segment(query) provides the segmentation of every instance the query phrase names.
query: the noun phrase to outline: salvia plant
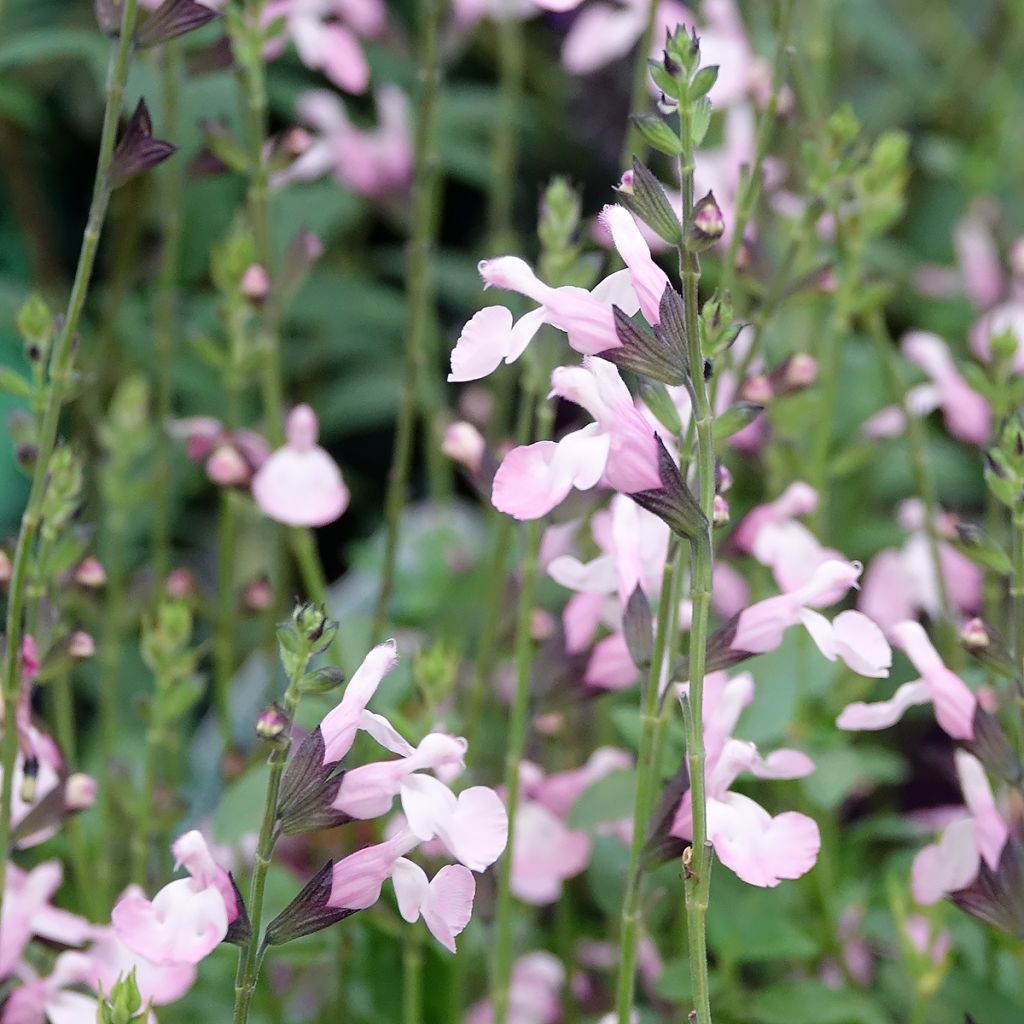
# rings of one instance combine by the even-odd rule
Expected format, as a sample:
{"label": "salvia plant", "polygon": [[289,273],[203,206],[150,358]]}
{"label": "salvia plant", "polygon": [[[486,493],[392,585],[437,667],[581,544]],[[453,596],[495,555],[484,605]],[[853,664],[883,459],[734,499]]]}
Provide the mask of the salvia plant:
{"label": "salvia plant", "polygon": [[1024,9],[1013,3],[569,0],[96,0],[94,11],[59,0],[0,2],[0,375],[10,440],[0,467],[0,580],[5,604],[0,681],[0,1024],[213,1020],[439,1024],[1005,1024],[1024,1019],[1024,149],[1024,99],[1013,73],[1024,53]]}

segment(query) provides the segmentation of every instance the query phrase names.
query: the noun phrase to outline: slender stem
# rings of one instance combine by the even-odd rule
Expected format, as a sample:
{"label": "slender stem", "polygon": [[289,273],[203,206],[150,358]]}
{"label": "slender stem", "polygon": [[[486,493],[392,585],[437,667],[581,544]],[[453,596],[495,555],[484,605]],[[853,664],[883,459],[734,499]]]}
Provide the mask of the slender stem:
{"label": "slender stem", "polygon": [[137,12],[137,0],[125,0],[118,40],[113,44],[106,88],[106,102],[93,195],[73,285],[64,321],[52,352],[50,364],[50,383],[44,414],[38,430],[37,455],[29,497],[21,522],[14,556],[8,596],[3,684],[5,719],[2,754],[3,775],[0,785],[0,911],[3,900],[7,855],[10,844],[12,786],[17,749],[17,731],[14,727],[20,684],[19,660],[29,563],[40,524],[40,516],[50,460],[56,444],[61,408],[69,389],[77,329],[92,275],[101,232],[111,192],[109,173],[132,49]]}
{"label": "slender stem", "polygon": [[[526,526],[520,591],[517,607],[515,647],[516,663],[516,688],[510,717],[505,758],[504,782],[509,826],[506,850],[500,862],[496,914],[495,958],[491,997],[495,1024],[507,1024],[513,955],[512,942],[513,903],[511,889],[512,865],[520,787],[519,768],[524,755],[527,731],[531,677],[534,657],[534,642],[531,635],[532,615],[536,600],[537,578],[541,533],[540,521],[531,521]],[[554,416],[554,406],[544,399],[545,374],[535,366],[528,374],[522,401],[536,405],[536,438],[546,438],[550,432]]]}
{"label": "slender stem", "polygon": [[498,19],[498,98],[494,121],[494,133],[492,141],[492,169],[488,201],[488,252],[505,252],[514,246],[513,214],[519,159],[520,115],[525,65],[524,27],[521,19],[510,13]]}
{"label": "slender stem", "polygon": [[[1012,516],[1012,550],[1013,572],[1010,588],[1013,622],[1013,649],[1015,673],[1017,681],[1017,700],[1020,716],[1024,718],[1024,503],[1018,502]],[[1024,725],[1020,733],[1024,737]]]}
{"label": "slender stem", "polygon": [[424,954],[422,933],[418,922],[404,930],[402,941],[403,1014],[403,1024],[423,1024],[423,976]]}
{"label": "slender stem", "polygon": [[[178,283],[182,233],[181,200],[183,165],[180,161],[170,161],[161,170],[163,221],[163,242],[154,313],[154,345],[156,354],[157,490],[152,539],[154,574],[159,587],[170,569],[170,545],[172,502],[172,441],[167,428],[172,415],[173,379],[173,358],[177,326]],[[180,48],[173,42],[164,45],[161,56],[163,111],[162,123],[168,137],[175,138],[178,134],[180,85],[182,69]]]}
{"label": "slender stem", "polygon": [[[699,1024],[711,1024],[705,925],[708,904],[712,859],[706,824],[705,755],[703,728],[703,691],[713,569],[712,519],[715,488],[715,458],[713,438],[713,414],[703,370],[704,360],[698,321],[698,285],[700,270],[696,254],[682,247],[679,253],[691,378],[694,423],[697,443],[695,464],[699,503],[706,520],[704,531],[691,540],[691,586],[692,620],[690,629],[687,756],[690,781],[692,828],[691,860],[685,875],[690,970],[692,995]],[[694,161],[691,106],[684,102],[680,108],[680,138],[683,152],[680,158],[680,176],[683,194],[684,238],[688,237],[694,202]]]}
{"label": "slender stem", "polygon": [[927,456],[925,429],[920,419],[912,413],[908,406],[905,387],[902,382],[898,357],[887,329],[881,309],[876,309],[869,315],[869,326],[872,338],[881,359],[888,386],[904,417],[915,487],[924,507],[925,529],[932,569],[936,582],[940,615],[948,628],[953,620],[940,553],[940,541],[936,520],[939,508],[935,484]]}
{"label": "slender stem", "polygon": [[247,910],[251,928],[251,935],[247,943],[240,949],[235,988],[236,995],[232,1021],[236,1024],[246,1024],[261,965],[260,935],[266,879],[277,838],[276,825],[280,787],[291,744],[291,730],[295,712],[301,696],[299,684],[305,670],[304,662],[290,680],[282,702],[287,724],[268,758],[269,774],[263,814],[251,882]]}
{"label": "slender stem", "polygon": [[766,157],[777,115],[780,95],[785,82],[786,60],[794,0],[781,0],[775,57],[770,94],[759,120],[753,161],[746,169],[739,191],[735,216],[726,253],[722,263],[720,288],[723,294],[731,292],[735,281],[737,255],[747,226],[755,212],[761,192],[763,163]]}
{"label": "slender stem", "polygon": [[217,546],[217,600],[213,644],[213,685],[215,710],[223,748],[228,751],[233,742],[231,715],[231,682],[235,669],[235,657],[234,646],[238,607],[235,575],[239,509],[238,495],[225,487],[220,497]]}
{"label": "slender stem", "polygon": [[155,682],[155,691],[150,710],[150,721],[147,729],[142,781],[139,794],[131,846],[131,880],[141,886],[146,888],[149,851],[152,832],[152,809],[160,752],[166,741],[165,725],[162,715],[162,706],[168,681],[158,676]]}
{"label": "slender stem", "polygon": [[630,1024],[634,997],[636,960],[640,926],[641,860],[648,822],[660,782],[660,754],[658,736],[660,730],[659,691],[666,664],[670,661],[676,641],[678,601],[673,605],[673,597],[678,594],[685,565],[682,546],[674,543],[665,564],[660,594],[653,654],[648,676],[641,695],[641,733],[638,757],[637,788],[634,804],[632,834],[620,926],[620,949],[616,991],[617,1021],[621,1024]]}
{"label": "slender stem", "polygon": [[[659,0],[648,0],[644,30],[638,45],[635,57],[629,112],[638,113],[645,111],[649,106],[648,93],[648,58],[653,46]],[[630,166],[634,154],[642,159],[646,150],[646,143],[631,119],[625,135],[620,161],[621,168],[625,169]]]}
{"label": "slender stem", "polygon": [[432,289],[430,267],[437,218],[435,209],[438,195],[439,169],[435,150],[436,102],[440,79],[438,39],[441,10],[440,0],[421,0],[420,51],[420,90],[414,148],[415,160],[412,233],[409,244],[409,266],[406,295],[407,311],[405,370],[386,500],[386,539],[380,586],[371,631],[371,641],[376,642],[385,627],[394,586],[402,515],[409,480],[417,403],[418,383],[428,371],[425,343],[432,326]]}

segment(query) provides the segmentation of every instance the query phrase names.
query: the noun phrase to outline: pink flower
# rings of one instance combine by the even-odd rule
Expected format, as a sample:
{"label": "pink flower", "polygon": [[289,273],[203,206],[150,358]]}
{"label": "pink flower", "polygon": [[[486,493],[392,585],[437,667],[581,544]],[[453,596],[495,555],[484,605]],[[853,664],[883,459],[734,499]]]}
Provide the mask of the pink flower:
{"label": "pink flower", "polygon": [[[561,1017],[561,992],[565,982],[565,969],[561,961],[552,953],[545,951],[535,951],[520,957],[513,966],[510,984],[507,1024],[555,1024]],[[481,1002],[471,1007],[465,1024],[492,1024],[494,1018],[492,1006],[487,1002]]]}
{"label": "pink flower", "polygon": [[[136,982],[143,1001],[150,1001],[157,1006],[170,1004],[182,998],[194,984],[197,972],[192,962],[158,965],[135,953],[118,938],[115,929],[108,927],[94,929],[93,942],[87,953],[89,965],[83,973],[83,979],[91,988],[109,993],[116,981],[134,969],[136,973]],[[128,888],[123,895],[144,898],[144,893],[135,886]]]}
{"label": "pink flower", "polygon": [[448,865],[440,869],[430,881],[421,867],[404,858],[400,858],[392,869],[392,879],[401,915],[408,923],[413,923],[422,915],[429,930],[440,943],[452,953],[456,952],[455,938],[463,931],[471,918],[475,891],[475,882],[472,872],[460,865]]}
{"label": "pink flower", "polygon": [[1013,371],[1017,374],[1024,374],[1024,301],[1014,299],[993,308],[980,319],[972,328],[969,334],[969,342],[971,349],[980,360],[987,363],[992,360],[991,343],[993,337],[1009,331],[1016,342],[1016,349],[1011,361]]}
{"label": "pink flower", "polygon": [[552,374],[552,392],[580,405],[594,416],[596,423],[567,435],[558,443],[543,441],[511,451],[497,471],[491,497],[496,508],[518,519],[535,519],[547,514],[575,487],[585,491],[603,479],[611,488],[627,494],[661,487],[659,453],[655,434],[635,405],[616,367],[606,361],[589,356],[582,367],[559,367]]}
{"label": "pink flower", "polygon": [[352,911],[367,909],[379,900],[384,881],[390,877],[397,861],[417,846],[420,840],[409,830],[405,829],[383,843],[363,848],[335,863],[332,870],[332,884],[327,903],[330,907]]}
{"label": "pink flower", "polygon": [[[773,817],[752,799],[730,792],[731,785],[743,771],[765,779],[801,778],[814,771],[814,762],[800,751],[781,749],[762,757],[754,744],[731,737],[743,709],[753,699],[753,678],[746,672],[728,681],[723,673],[713,673],[707,677],[703,719],[705,728],[708,835],[720,860],[743,880],[760,887],[775,886],[783,879],[800,877],[814,865],[821,842],[815,821],[799,813],[787,812]],[[690,840],[692,833],[692,809],[690,791],[685,792],[668,831],[674,836]]]}
{"label": "pink flower", "polygon": [[91,927],[87,921],[67,911],[52,906],[49,902],[61,883],[63,874],[62,865],[56,860],[43,862],[27,873],[10,862],[7,868],[6,882],[0,927],[0,980],[13,973],[29,940],[36,936],[66,945],[80,945],[91,935]]}
{"label": "pink flower", "polygon": [[172,847],[177,864],[186,868],[190,877],[170,882],[150,901],[141,895],[133,894],[122,898],[112,911],[112,923],[118,938],[131,950],[159,966],[197,963],[206,956],[224,939],[230,923],[238,916],[239,910],[233,887],[227,873],[214,862],[202,834],[194,830],[178,838]]}
{"label": "pink flower", "polygon": [[951,435],[969,444],[983,445],[988,441],[991,430],[991,411],[986,400],[971,389],[956,367],[944,342],[936,335],[921,331],[909,332],[902,340],[901,346],[906,357],[922,369],[936,386],[946,425]]}
{"label": "pink flower", "polygon": [[219,486],[248,487],[253,475],[264,463],[271,452],[265,440],[254,432],[242,429],[230,431],[217,419],[209,416],[194,416],[172,422],[168,428],[173,437],[185,439],[187,456],[193,461],[204,462],[208,478]]}
{"label": "pink flower", "polygon": [[336,520],[347,508],[350,496],[337,465],[327,452],[317,445],[318,423],[316,415],[308,405],[299,405],[292,410],[286,421],[287,443],[271,455],[256,474],[252,482],[252,493],[258,505],[268,517],[292,526],[323,526]]}
{"label": "pink flower", "polygon": [[403,192],[411,181],[413,159],[408,99],[396,86],[384,85],[376,95],[377,128],[363,130],[352,124],[339,97],[326,90],[312,90],[302,95],[297,103],[298,119],[315,131],[310,143],[289,167],[271,178],[271,187],[280,188],[294,181],[313,181],[331,172],[339,183],[357,193],[372,198]]}
{"label": "pink flower", "polygon": [[956,224],[954,231],[954,247],[965,292],[975,307],[982,310],[991,308],[999,299],[1002,289],[1002,270],[997,247],[993,235],[991,222],[998,217],[998,211],[991,203],[979,202],[973,203],[966,216]]}
{"label": "pink flower", "polygon": [[389,641],[372,648],[348,683],[338,705],[327,714],[318,727],[322,735],[324,745],[323,766],[331,765],[341,761],[351,748],[361,723],[370,721],[366,716],[366,708],[384,677],[393,669],[398,659],[395,641]]}
{"label": "pink flower", "polygon": [[976,877],[982,860],[993,870],[997,869],[1009,833],[1006,825],[998,811],[984,769],[978,759],[959,749],[955,754],[957,771],[970,816],[956,821],[946,827],[939,841],[922,849],[915,858],[912,868],[912,888],[916,901],[926,905],[936,902],[944,896],[968,886]]}
{"label": "pink flower", "polygon": [[80,953],[64,953],[57,957],[50,975],[43,978],[37,977],[28,965],[23,965],[19,971],[22,983],[9,994],[0,1011],[0,1024],[44,1024],[48,1021],[58,1024],[94,1024],[97,1018],[97,1002],[95,998],[76,991],[71,987],[88,982],[88,956]]}
{"label": "pink flower", "polygon": [[403,791],[408,777],[418,770],[436,769],[449,765],[462,765],[466,749],[466,740],[442,733],[431,733],[426,736],[416,748],[398,760],[367,764],[351,769],[344,774],[333,803],[334,808],[354,818],[368,819],[384,815],[390,810],[394,797]]}
{"label": "pink flower", "polygon": [[954,739],[969,740],[973,738],[973,722],[977,706],[977,699],[963,681],[944,665],[920,624],[912,620],[898,624],[892,631],[894,641],[902,648],[921,675],[921,679],[903,684],[889,700],[870,704],[857,702],[847,706],[836,721],[839,728],[853,730],[880,730],[895,724],[909,707],[930,702],[934,704],[936,720],[946,733]]}
{"label": "pink flower", "polygon": [[[263,12],[263,24],[267,27],[283,16],[287,35],[291,37],[302,61],[309,69],[320,70],[339,88],[350,93],[363,93],[369,83],[369,67],[359,43],[359,37],[373,37],[382,33],[386,24],[386,8],[382,0],[270,0]],[[267,45],[267,57],[276,57],[284,47],[284,37],[279,37]]]}
{"label": "pink flower", "polygon": [[591,839],[586,833],[569,829],[555,813],[536,801],[524,800],[519,805],[514,833],[511,888],[515,897],[526,903],[541,906],[555,903],[561,894],[563,881],[581,873],[586,868],[591,848]]}
{"label": "pink flower", "polygon": [[854,585],[861,571],[860,564],[832,560],[820,565],[806,584],[790,592],[766,599],[747,608],[739,614],[731,646],[733,650],[757,654],[776,649],[781,643],[785,629],[802,622],[821,651],[829,660],[841,659],[853,670],[868,676],[886,676],[891,662],[891,651],[880,629],[862,613],[850,611],[842,612],[830,623],[813,609],[831,604],[840,599],[848,588]]}
{"label": "pink flower", "polygon": [[796,517],[814,512],[818,504],[818,495],[814,488],[802,481],[796,481],[788,486],[784,492],[774,501],[757,506],[740,521],[731,538],[741,552],[752,553],[759,533],[768,525],[785,525]]}
{"label": "pink flower", "polygon": [[639,302],[640,309],[650,324],[658,325],[660,317],[660,303],[666,288],[671,286],[663,270],[653,260],[650,249],[631,213],[623,207],[616,205],[607,205],[601,210],[600,219],[610,233],[615,247],[627,267],[632,285]]}

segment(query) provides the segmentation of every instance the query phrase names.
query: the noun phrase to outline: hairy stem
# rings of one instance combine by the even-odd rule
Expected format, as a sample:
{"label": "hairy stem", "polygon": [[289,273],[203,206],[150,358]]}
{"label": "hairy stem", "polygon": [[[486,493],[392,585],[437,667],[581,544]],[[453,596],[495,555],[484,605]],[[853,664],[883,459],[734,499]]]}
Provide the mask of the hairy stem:
{"label": "hairy stem", "polygon": [[125,0],[119,36],[113,44],[107,79],[106,100],[93,194],[72,290],[64,319],[50,358],[49,371],[50,385],[37,437],[37,455],[30,492],[17,539],[8,594],[3,685],[5,720],[2,753],[3,776],[0,785],[0,907],[2,911],[7,855],[10,843],[12,786],[17,749],[16,711],[20,685],[20,655],[29,565],[38,531],[50,460],[56,445],[60,412],[70,385],[76,334],[90,284],[101,232],[111,193],[110,169],[133,44],[138,0]]}
{"label": "hairy stem", "polygon": [[432,287],[430,263],[436,229],[439,174],[435,149],[436,101],[440,78],[438,39],[441,9],[440,0],[422,0],[419,53],[420,90],[414,148],[415,160],[412,233],[409,243],[409,265],[406,296],[407,310],[405,369],[386,499],[386,537],[381,579],[371,631],[371,641],[376,643],[385,628],[395,581],[402,514],[406,499],[410,472],[417,403],[418,383],[428,371],[425,343],[432,326]]}
{"label": "hairy stem", "polygon": [[[700,507],[705,517],[705,530],[691,541],[691,586],[692,620],[690,630],[687,753],[692,809],[692,841],[690,861],[685,872],[685,888],[692,995],[699,1024],[711,1024],[705,925],[708,905],[712,859],[706,824],[705,755],[702,713],[706,650],[708,636],[713,562],[712,526],[715,489],[715,458],[713,438],[713,414],[704,373],[704,358],[698,321],[698,286],[700,271],[697,255],[681,246],[679,253],[679,266],[682,282],[691,378],[696,448],[695,466]],[[685,101],[680,108],[680,176],[683,194],[684,239],[689,236],[694,202],[694,157],[692,131],[692,108]]]}

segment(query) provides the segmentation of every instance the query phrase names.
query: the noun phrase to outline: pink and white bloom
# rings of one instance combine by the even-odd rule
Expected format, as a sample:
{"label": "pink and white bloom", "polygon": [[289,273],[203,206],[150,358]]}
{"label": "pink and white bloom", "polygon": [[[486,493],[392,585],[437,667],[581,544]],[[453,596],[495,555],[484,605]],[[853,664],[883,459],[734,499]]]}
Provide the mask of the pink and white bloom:
{"label": "pink and white bloom", "polygon": [[[951,435],[969,444],[983,445],[988,441],[991,431],[991,410],[986,400],[972,389],[959,371],[944,341],[937,335],[922,331],[913,331],[904,336],[901,345],[904,355],[928,376],[929,383],[911,388],[906,398],[907,412],[912,416],[925,416],[936,408],[942,408],[946,428]],[[902,409],[891,407],[878,412],[862,427],[866,435],[873,437],[893,436],[904,428]]]}
{"label": "pink and white bloom", "polygon": [[286,444],[271,455],[255,475],[252,482],[252,494],[260,508],[268,517],[291,526],[323,526],[336,520],[348,507],[350,495],[337,465],[328,453],[317,444],[318,424],[316,414],[305,404],[296,407],[289,413],[286,423]]}
{"label": "pink and white bloom", "polygon": [[[941,612],[940,594],[930,539],[926,530],[926,510],[918,499],[908,499],[899,506],[897,518],[910,535],[902,548],[887,548],[877,554],[868,565],[857,604],[859,609],[876,621],[888,635],[897,623],[914,618],[923,612],[933,619]],[[976,613],[981,607],[983,571],[944,538],[952,529],[947,514],[939,513],[936,523],[939,529],[938,550],[942,579],[950,605],[965,615]]]}
{"label": "pink and white bloom", "polygon": [[497,469],[491,498],[496,508],[518,519],[537,519],[547,514],[574,489],[588,490],[602,481],[608,486],[625,494],[661,488],[658,446],[654,432],[636,406],[615,365],[589,356],[581,367],[558,367],[552,374],[552,393],[584,407],[597,422],[567,435],[559,442],[544,441],[514,449]]}
{"label": "pink and white bloom", "polygon": [[285,21],[285,34],[270,41],[266,49],[268,60],[276,57],[283,51],[287,37],[293,41],[303,63],[310,69],[322,71],[338,88],[350,93],[363,93],[368,86],[370,70],[360,43],[360,38],[375,38],[384,32],[387,21],[386,5],[382,0],[270,0],[263,12],[263,25],[268,26],[281,17]]}
{"label": "pink and white bloom", "polygon": [[951,893],[968,886],[976,878],[982,859],[994,872],[998,867],[1002,852],[1009,835],[1008,829],[996,806],[984,768],[976,758],[961,749],[955,752],[957,772],[970,816],[959,819],[947,826],[938,842],[923,848],[914,859],[911,880],[914,897],[919,903],[928,905]]}
{"label": "pink and white bloom", "polygon": [[766,599],[747,608],[739,614],[731,646],[733,650],[757,654],[776,649],[781,643],[785,630],[799,623],[804,625],[821,652],[830,660],[841,659],[853,670],[863,675],[885,677],[891,664],[891,651],[880,629],[864,614],[852,611],[841,612],[831,623],[813,609],[829,606],[840,599],[850,587],[855,586],[862,569],[859,563],[833,560],[821,564],[807,583],[790,592]]}
{"label": "pink and white bloom", "polygon": [[992,360],[991,341],[996,336],[1008,331],[1016,342],[1016,348],[1011,361],[1012,371],[1017,374],[1024,374],[1024,302],[1018,297],[991,309],[972,328],[969,334],[969,344],[976,357],[987,364]]}
{"label": "pink and white bloom", "polygon": [[[730,791],[731,784],[745,770],[759,778],[786,779],[805,777],[815,769],[812,760],[798,750],[777,750],[762,758],[755,744],[731,737],[743,708],[752,700],[754,685],[749,672],[728,680],[723,672],[708,675],[703,717],[705,725],[708,836],[720,860],[743,880],[760,887],[773,887],[783,879],[798,878],[814,866],[820,846],[820,836],[815,821],[794,811],[773,816],[753,800]],[[685,792],[670,827],[670,835],[685,839],[692,837],[692,814],[691,793]]]}
{"label": "pink and white bloom", "polygon": [[186,867],[190,877],[169,882],[150,902],[143,895],[131,894],[121,899],[112,911],[112,922],[116,935],[129,949],[159,966],[197,963],[210,953],[226,936],[229,924],[239,916],[239,906],[230,878],[214,861],[201,833],[194,830],[179,837],[172,846],[177,865]]}
{"label": "pink and white bloom", "polygon": [[795,481],[777,498],[770,502],[758,505],[747,514],[736,527],[731,539],[739,550],[746,553],[753,553],[759,535],[768,526],[785,526],[797,517],[813,513],[818,507],[818,494],[812,486],[802,481]]}
{"label": "pink and white bloom", "polygon": [[[565,981],[565,969],[563,963],[552,953],[545,951],[534,951],[519,958],[513,966],[510,983],[507,1019],[508,1024],[554,1024],[561,1019],[561,994]],[[466,1024],[493,1024],[494,1016],[493,1009],[489,1002],[483,1001],[472,1006],[466,1018]]]}
{"label": "pink and white bloom", "polygon": [[471,918],[475,891],[475,880],[471,871],[461,865],[448,865],[441,868],[430,881],[418,865],[404,858],[399,858],[391,872],[400,914],[409,923],[414,923],[421,915],[429,930],[440,943],[452,953],[456,952],[455,938],[463,931]]}
{"label": "pink and white bloom", "polygon": [[314,132],[307,146],[290,166],[271,178],[271,188],[280,188],[292,182],[317,180],[330,173],[340,184],[363,196],[377,198],[405,191],[411,182],[413,158],[408,99],[403,91],[394,85],[383,85],[376,95],[377,127],[370,129],[361,129],[352,123],[340,98],[328,90],[311,90],[300,97],[297,104],[297,118]]}
{"label": "pink and white bloom", "polygon": [[920,679],[901,685],[890,700],[873,703],[856,702],[846,707],[836,721],[839,728],[851,730],[878,730],[890,727],[898,721],[910,706],[933,703],[937,722],[952,739],[971,740],[973,736],[973,722],[977,707],[977,698],[961,679],[945,666],[921,625],[915,621],[907,621],[897,625],[892,632],[895,643],[902,648],[921,675]]}

